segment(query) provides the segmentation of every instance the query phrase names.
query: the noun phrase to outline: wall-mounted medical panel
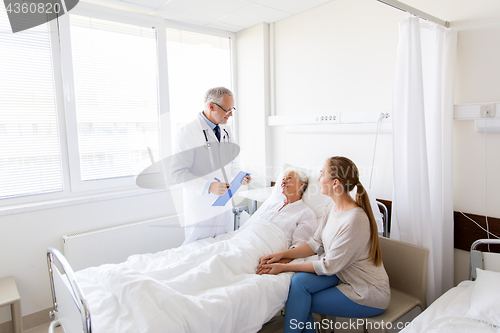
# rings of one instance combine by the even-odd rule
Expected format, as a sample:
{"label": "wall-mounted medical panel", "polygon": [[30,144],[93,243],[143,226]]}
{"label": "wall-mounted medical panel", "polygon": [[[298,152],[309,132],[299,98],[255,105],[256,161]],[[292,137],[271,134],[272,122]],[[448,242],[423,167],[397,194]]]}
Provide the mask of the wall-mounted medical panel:
{"label": "wall-mounted medical panel", "polygon": [[475,125],[474,127],[476,132],[481,133],[500,133],[500,119],[496,118],[492,118],[488,119],[481,119],[475,120]]}
{"label": "wall-mounted medical panel", "polygon": [[[377,123],[363,123],[361,124],[341,124],[319,125],[301,125],[287,126],[285,130],[288,133],[309,133],[326,134],[330,133],[333,134],[339,134],[343,133],[346,134],[350,133],[352,134],[357,133],[361,134],[366,133],[377,133]],[[392,133],[392,125],[391,121],[386,123],[379,123],[378,133]]]}
{"label": "wall-mounted medical panel", "polygon": [[276,116],[268,116],[268,126],[278,126],[301,125],[311,125],[330,124],[339,122],[339,118],[337,113],[326,113],[324,114],[319,114],[315,115],[311,114],[305,115],[298,115]]}
{"label": "wall-mounted medical panel", "polygon": [[389,112],[385,110],[378,111],[364,111],[344,112],[328,113],[312,115],[300,115],[278,116],[272,116],[268,117],[268,126],[286,126],[286,133],[376,133],[378,124],[379,133],[392,133],[392,123]]}
{"label": "wall-mounted medical panel", "polygon": [[455,105],[454,110],[454,120],[475,120],[475,131],[481,133],[500,133],[500,103],[494,102],[489,103],[485,103],[467,104]]}
{"label": "wall-mounted medical panel", "polygon": [[454,120],[475,120],[489,118],[487,119],[493,118],[500,119],[500,102],[494,102],[490,103],[463,104],[454,106]]}

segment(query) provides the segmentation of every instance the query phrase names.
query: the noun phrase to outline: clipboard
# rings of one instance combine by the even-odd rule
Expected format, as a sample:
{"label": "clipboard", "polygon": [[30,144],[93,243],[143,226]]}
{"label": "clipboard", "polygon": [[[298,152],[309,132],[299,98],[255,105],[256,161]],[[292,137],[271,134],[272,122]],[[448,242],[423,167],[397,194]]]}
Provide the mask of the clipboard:
{"label": "clipboard", "polygon": [[212,206],[225,206],[227,202],[231,199],[234,194],[241,186],[241,182],[243,178],[250,174],[243,171],[240,171],[236,177],[231,181],[231,186],[228,190],[224,195],[220,196],[213,202]]}

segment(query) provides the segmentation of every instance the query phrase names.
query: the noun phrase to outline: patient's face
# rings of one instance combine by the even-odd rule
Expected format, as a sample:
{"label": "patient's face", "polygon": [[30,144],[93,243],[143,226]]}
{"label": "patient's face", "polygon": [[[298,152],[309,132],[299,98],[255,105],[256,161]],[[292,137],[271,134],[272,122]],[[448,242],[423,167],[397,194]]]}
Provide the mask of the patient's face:
{"label": "patient's face", "polygon": [[325,164],[322,169],[319,176],[318,181],[320,185],[320,189],[322,194],[326,195],[330,195],[333,191],[334,180],[330,178],[329,172],[329,168],[328,164]]}
{"label": "patient's face", "polygon": [[297,176],[295,172],[291,171],[285,173],[282,179],[281,187],[282,193],[286,196],[296,195],[300,193],[302,187]]}

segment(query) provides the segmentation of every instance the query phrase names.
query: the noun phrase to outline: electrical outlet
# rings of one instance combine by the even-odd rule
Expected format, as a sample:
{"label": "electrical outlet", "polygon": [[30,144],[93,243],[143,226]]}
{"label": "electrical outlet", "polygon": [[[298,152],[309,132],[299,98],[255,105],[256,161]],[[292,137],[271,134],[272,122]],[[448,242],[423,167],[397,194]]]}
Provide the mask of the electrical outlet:
{"label": "electrical outlet", "polygon": [[480,117],[483,118],[490,118],[495,117],[496,112],[495,108],[495,104],[484,104],[486,105],[481,105],[480,110]]}
{"label": "electrical outlet", "polygon": [[319,115],[315,117],[316,122],[322,123],[320,124],[335,123],[336,121],[336,115]]}

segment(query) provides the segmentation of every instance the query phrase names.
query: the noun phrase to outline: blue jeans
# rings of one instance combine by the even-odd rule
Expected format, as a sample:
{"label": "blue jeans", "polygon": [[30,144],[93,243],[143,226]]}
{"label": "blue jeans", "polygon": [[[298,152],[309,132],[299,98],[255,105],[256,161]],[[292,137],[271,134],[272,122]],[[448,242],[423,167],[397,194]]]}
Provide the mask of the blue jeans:
{"label": "blue jeans", "polygon": [[307,332],[315,333],[312,313],[315,313],[338,317],[357,318],[372,317],[380,314],[385,310],[357,304],[344,295],[337,287],[339,280],[336,275],[330,276],[322,276],[312,273],[299,272],[292,277],[288,299],[286,304],[284,333],[295,332]]}

